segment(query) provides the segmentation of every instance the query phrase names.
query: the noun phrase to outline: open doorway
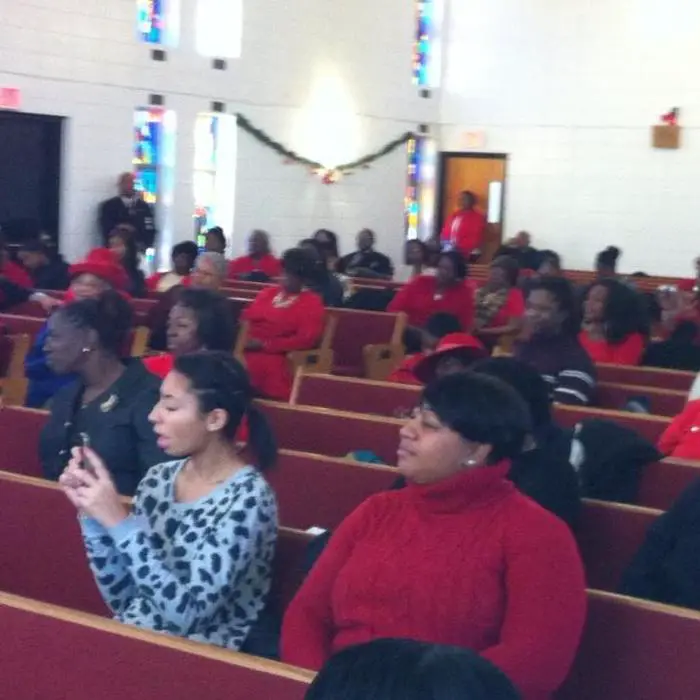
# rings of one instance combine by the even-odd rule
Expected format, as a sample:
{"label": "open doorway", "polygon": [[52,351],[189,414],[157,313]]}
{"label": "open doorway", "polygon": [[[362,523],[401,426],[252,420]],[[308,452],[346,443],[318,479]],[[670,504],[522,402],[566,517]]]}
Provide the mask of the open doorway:
{"label": "open doorway", "polygon": [[457,208],[460,193],[466,190],[473,192],[477,198],[477,209],[486,216],[487,224],[480,263],[489,262],[502,243],[505,206],[507,159],[506,154],[452,152],[442,152],[440,156],[440,190],[438,200],[438,233],[442,228],[444,222]]}

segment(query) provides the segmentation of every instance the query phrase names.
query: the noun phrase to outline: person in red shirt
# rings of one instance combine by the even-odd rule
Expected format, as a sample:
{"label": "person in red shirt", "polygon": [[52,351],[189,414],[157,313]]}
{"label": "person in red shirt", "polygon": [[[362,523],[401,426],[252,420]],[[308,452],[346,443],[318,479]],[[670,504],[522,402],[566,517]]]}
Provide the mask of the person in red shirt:
{"label": "person in red shirt", "polygon": [[584,301],[584,322],[579,337],[579,342],[595,363],[608,363],[626,365],[639,365],[645,349],[648,323],[645,317],[642,301],[637,292],[618,280],[612,279],[603,279],[594,284],[588,291]]}
{"label": "person in red shirt", "polygon": [[676,416],[660,438],[657,447],[662,454],[668,457],[700,461],[700,400],[694,400],[688,402],[682,412]]}
{"label": "person in red shirt", "polygon": [[459,209],[449,217],[444,225],[440,236],[443,249],[456,250],[462,253],[468,261],[472,255],[479,255],[486,226],[486,220],[483,214],[476,210],[477,198],[473,192],[465,191],[460,194]]}
{"label": "person in red shirt", "polygon": [[435,351],[441,339],[451,334],[459,334],[462,329],[459,319],[452,314],[439,312],[430,317],[420,333],[420,351],[407,356],[386,380],[390,382],[414,385],[420,385],[421,381],[415,376],[414,371],[421,361]]}
{"label": "person in red shirt", "polygon": [[467,266],[463,256],[457,250],[440,254],[435,277],[423,275],[415,278],[402,287],[387,307],[387,311],[395,313],[403,312],[407,315],[409,325],[421,329],[433,314],[443,312],[455,315],[459,320],[463,331],[469,332],[473,326],[474,303],[473,287],[467,280]]}
{"label": "person in red shirt", "polygon": [[300,249],[290,249],[284,255],[282,261],[282,283],[278,286],[266,288],[259,292],[252,303],[242,314],[242,319],[248,322],[249,339],[246,346],[245,360],[253,385],[264,397],[287,401],[291,393],[292,379],[287,357],[288,352],[315,349],[323,333],[325,310],[321,297],[303,287],[313,278],[314,264],[308,253]]}
{"label": "person in red shirt", "polygon": [[405,488],[372,495],[339,526],[287,610],[282,627],[281,654],[283,662],[318,670],[334,652],[379,638],[399,637],[469,648],[500,668],[519,690],[524,700],[549,700],[566,677],[577,650],[586,616],[585,576],[576,543],[567,525],[523,494],[507,479],[511,459],[519,455],[532,426],[524,400],[509,386],[487,375],[465,372],[439,379],[426,387],[417,411],[401,430],[397,468],[409,483]]}
{"label": "person in red shirt", "polygon": [[229,263],[228,277],[235,279],[254,279],[258,282],[280,277],[282,273],[282,267],[280,261],[271,254],[269,236],[265,231],[255,230],[249,238],[249,254],[235,259]]}
{"label": "person in red shirt", "polygon": [[520,270],[519,263],[513,258],[508,256],[501,256],[492,261],[488,280],[477,291],[475,297],[475,320],[474,329],[478,336],[490,345],[496,343],[501,336],[517,335],[521,328],[525,310],[525,301],[522,291],[517,287]]}

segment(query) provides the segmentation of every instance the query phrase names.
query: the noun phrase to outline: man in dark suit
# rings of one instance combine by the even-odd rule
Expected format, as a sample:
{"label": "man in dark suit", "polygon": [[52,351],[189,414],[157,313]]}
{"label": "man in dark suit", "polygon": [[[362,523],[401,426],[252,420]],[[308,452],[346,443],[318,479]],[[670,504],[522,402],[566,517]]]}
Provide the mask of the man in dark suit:
{"label": "man in dark suit", "polygon": [[153,208],[142,199],[139,193],[135,189],[135,181],[133,173],[123,173],[118,180],[118,195],[101,203],[99,210],[99,223],[104,245],[107,246],[110,232],[120,224],[126,224],[134,229],[134,237],[138,247],[142,251],[154,246],[156,235],[155,219]]}

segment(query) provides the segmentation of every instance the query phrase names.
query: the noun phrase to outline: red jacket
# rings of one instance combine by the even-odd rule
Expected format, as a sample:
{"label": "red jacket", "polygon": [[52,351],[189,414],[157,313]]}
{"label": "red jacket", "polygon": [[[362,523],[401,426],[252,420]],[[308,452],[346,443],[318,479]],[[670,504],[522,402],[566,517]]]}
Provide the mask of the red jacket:
{"label": "red jacket", "polygon": [[229,263],[228,270],[228,278],[236,278],[256,272],[261,272],[271,279],[279,277],[282,273],[282,267],[280,261],[271,254],[267,254],[259,259],[256,259],[249,255],[240,257],[233,260]]}
{"label": "red jacket", "polygon": [[451,244],[452,248],[458,250],[467,258],[475,250],[481,247],[486,226],[486,220],[483,214],[473,209],[465,211],[457,211],[448,218],[441,232],[441,242]]}
{"label": "red jacket", "polygon": [[510,465],[506,462],[495,466],[469,469],[441,482],[377,494],[360,505],[338,528],[286,612],[281,639],[283,662],[318,670],[333,653],[352,645],[384,637],[400,637],[470,648],[502,669],[518,687],[524,700],[546,700],[565,679],[575,655],[585,619],[586,607],[585,579],[577,547],[567,525],[520,493],[506,478]]}
{"label": "red jacket", "polygon": [[669,426],[664,432],[659,440],[658,447],[659,451],[666,456],[691,460],[700,460],[700,400],[695,400],[687,403],[683,411],[675,417]]}
{"label": "red jacket", "polygon": [[[249,338],[263,342],[263,348],[259,351],[249,351],[245,353],[246,364],[254,386],[267,397],[287,401],[291,391],[292,379],[285,353],[298,350],[308,350],[317,347],[323,332],[325,311],[321,298],[315,293],[305,290],[294,298],[284,293],[281,287],[269,287],[260,291],[252,303],[242,314],[242,319],[249,322]],[[294,300],[289,305],[279,304],[285,298]]]}
{"label": "red jacket", "polygon": [[9,260],[4,263],[0,269],[0,274],[6,277],[11,282],[21,287],[28,289],[33,289],[34,285],[30,275],[24,267],[10,260]]}
{"label": "red jacket", "polygon": [[403,286],[392,300],[387,310],[391,312],[405,312],[408,317],[408,324],[416,327],[423,327],[432,315],[439,312],[446,312],[454,315],[459,319],[464,332],[470,332],[473,323],[474,313],[474,295],[472,283],[468,281],[456,285],[438,294],[437,289],[437,278],[433,276],[418,276]]}
{"label": "red jacket", "polygon": [[586,351],[594,363],[608,363],[632,366],[639,365],[645,349],[645,339],[640,333],[633,333],[628,336],[619,344],[612,344],[605,340],[592,340],[585,331],[581,331],[578,336],[579,342]]}

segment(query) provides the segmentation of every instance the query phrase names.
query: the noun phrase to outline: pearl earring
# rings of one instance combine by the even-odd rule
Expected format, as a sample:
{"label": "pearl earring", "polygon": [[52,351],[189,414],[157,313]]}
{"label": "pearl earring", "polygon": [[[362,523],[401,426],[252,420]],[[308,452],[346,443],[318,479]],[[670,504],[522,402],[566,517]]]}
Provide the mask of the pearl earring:
{"label": "pearl earring", "polygon": [[472,459],[470,459],[465,462],[461,463],[465,466],[472,467],[476,465],[477,464],[476,460]]}
{"label": "pearl earring", "polygon": [[84,354],[88,354],[91,350],[91,348],[87,346],[86,346],[82,348],[82,353]]}

